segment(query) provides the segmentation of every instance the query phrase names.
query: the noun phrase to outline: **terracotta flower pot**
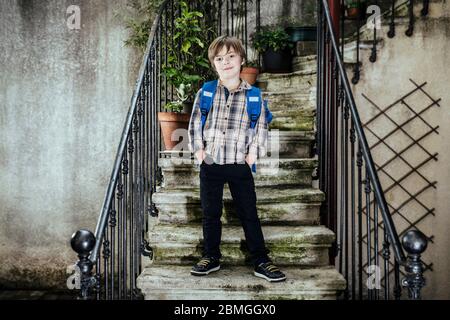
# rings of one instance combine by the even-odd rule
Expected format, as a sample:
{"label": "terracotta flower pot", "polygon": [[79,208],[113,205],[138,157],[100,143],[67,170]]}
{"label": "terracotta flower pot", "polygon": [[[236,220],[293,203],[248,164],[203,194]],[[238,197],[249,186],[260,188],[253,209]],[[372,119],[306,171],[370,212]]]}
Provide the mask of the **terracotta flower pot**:
{"label": "terracotta flower pot", "polygon": [[358,15],[359,17],[359,12],[360,12],[359,8],[355,7],[351,7],[353,8],[347,8],[347,18],[350,19],[357,19]]}
{"label": "terracotta flower pot", "polygon": [[188,130],[189,122],[191,114],[187,113],[169,112],[158,112],[158,119],[160,123],[164,142],[165,150],[171,150],[178,144],[181,137],[175,138],[175,136],[172,140],[172,134],[175,130],[180,128]]}
{"label": "terracotta flower pot", "polygon": [[346,13],[346,18],[349,19],[357,19],[364,20],[366,19],[367,3],[362,1],[361,1],[359,5],[359,7],[354,4],[351,6],[347,6],[346,9],[347,15]]}
{"label": "terracotta flower pot", "polygon": [[240,78],[247,81],[250,85],[252,85],[256,83],[256,80],[259,73],[259,69],[258,68],[250,67],[243,67],[243,68],[240,74]]}

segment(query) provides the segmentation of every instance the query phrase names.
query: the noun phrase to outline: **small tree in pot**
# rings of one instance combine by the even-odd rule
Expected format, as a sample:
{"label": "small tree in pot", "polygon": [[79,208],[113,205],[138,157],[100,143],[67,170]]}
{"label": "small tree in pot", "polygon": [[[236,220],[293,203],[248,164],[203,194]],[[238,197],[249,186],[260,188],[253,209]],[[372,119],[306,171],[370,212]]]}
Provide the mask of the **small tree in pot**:
{"label": "small tree in pot", "polygon": [[[215,77],[214,73],[209,66],[209,62],[207,58],[207,48],[204,44],[210,37],[216,37],[215,31],[207,25],[207,19],[203,19],[205,13],[205,4],[210,0],[199,0],[199,10],[193,10],[189,8],[188,3],[184,0],[180,0],[181,15],[174,19],[174,28],[165,30],[167,37],[161,37],[161,52],[167,52],[167,63],[162,64],[162,72],[169,86],[163,93],[167,103],[164,107],[168,112],[158,112],[158,119],[161,125],[166,150],[172,149],[178,141],[171,141],[173,131],[179,128],[188,128],[189,121],[192,108],[194,93],[201,83],[207,79]],[[123,20],[127,29],[131,30],[129,38],[125,42],[126,46],[131,46],[144,52],[147,46],[151,27],[159,7],[165,0],[130,0],[115,13],[115,17]],[[161,86],[164,87],[165,82],[161,80]],[[180,42],[181,47],[177,46]]]}
{"label": "small tree in pot", "polygon": [[289,36],[282,26],[263,26],[258,31],[251,34],[250,37],[253,47],[262,54],[263,62],[263,71],[271,73],[282,73],[291,72],[292,68],[292,48],[294,47],[293,43],[289,41]]}
{"label": "small tree in pot", "polygon": [[[213,31],[209,29],[200,28],[200,20],[203,16],[202,12],[190,10],[187,3],[181,0],[181,16],[175,19],[173,36],[174,44],[170,41],[166,44],[168,53],[167,59],[167,63],[163,63],[162,70],[167,80],[168,84],[172,85],[174,90],[171,95],[177,97],[165,105],[166,112],[158,112],[158,117],[161,127],[166,150],[170,150],[179,142],[172,139],[172,134],[174,130],[181,128],[187,130],[189,123],[195,91],[199,86],[209,75],[209,63],[207,57],[207,50],[204,43],[207,41],[208,33]],[[182,47],[177,47],[179,42]]]}
{"label": "small tree in pot", "polygon": [[191,90],[191,84],[186,85],[182,83],[176,89],[178,99],[167,103],[164,107],[167,112],[158,112],[158,118],[160,123],[166,150],[172,150],[177,144],[179,142],[172,138],[172,135],[175,130],[182,128],[187,130],[190,118],[190,113],[182,111],[188,107],[189,103],[185,102],[188,100],[189,96],[187,93]]}

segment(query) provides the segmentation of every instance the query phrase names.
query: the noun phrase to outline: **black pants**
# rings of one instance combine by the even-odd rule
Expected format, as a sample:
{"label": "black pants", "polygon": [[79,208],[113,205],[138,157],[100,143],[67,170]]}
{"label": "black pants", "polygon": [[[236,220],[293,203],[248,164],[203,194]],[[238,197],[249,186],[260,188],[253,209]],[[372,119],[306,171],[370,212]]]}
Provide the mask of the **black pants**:
{"label": "black pants", "polygon": [[250,166],[246,163],[240,163],[220,165],[215,163],[203,161],[200,167],[200,192],[203,215],[204,256],[221,258],[220,246],[222,229],[222,225],[220,220],[222,213],[223,190],[225,182],[228,182],[229,187],[237,213],[244,230],[247,246],[253,262],[256,266],[263,262],[269,261],[267,254],[269,253],[266,248],[259,218],[258,218],[256,206],[256,195],[254,181]]}

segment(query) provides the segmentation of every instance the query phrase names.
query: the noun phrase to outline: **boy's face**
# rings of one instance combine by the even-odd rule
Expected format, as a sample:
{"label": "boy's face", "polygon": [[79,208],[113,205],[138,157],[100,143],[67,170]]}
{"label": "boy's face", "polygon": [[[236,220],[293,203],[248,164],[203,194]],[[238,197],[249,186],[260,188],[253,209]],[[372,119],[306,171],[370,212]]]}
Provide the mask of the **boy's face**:
{"label": "boy's face", "polygon": [[229,80],[239,78],[240,74],[240,69],[242,62],[241,56],[236,53],[231,46],[228,51],[225,45],[217,54],[214,59],[214,64],[217,71],[221,80]]}

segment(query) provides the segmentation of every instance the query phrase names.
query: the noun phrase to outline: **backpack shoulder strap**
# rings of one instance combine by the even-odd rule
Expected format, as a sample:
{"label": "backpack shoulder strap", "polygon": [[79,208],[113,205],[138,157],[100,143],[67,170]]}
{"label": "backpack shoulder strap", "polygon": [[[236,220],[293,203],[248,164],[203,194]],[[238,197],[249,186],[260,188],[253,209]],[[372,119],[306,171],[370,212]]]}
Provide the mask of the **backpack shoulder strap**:
{"label": "backpack shoulder strap", "polygon": [[256,124],[257,121],[261,112],[261,92],[259,88],[252,86],[247,92],[246,98],[247,100],[247,111],[250,121],[250,128],[255,128]]}
{"label": "backpack shoulder strap", "polygon": [[[261,91],[258,87],[252,86],[247,92],[247,111],[250,121],[250,128],[253,129],[256,127],[256,124],[261,112],[262,98]],[[255,162],[252,166],[251,171],[255,173],[256,173],[256,164]]]}
{"label": "backpack shoulder strap", "polygon": [[217,87],[217,80],[215,80],[204,83],[201,90],[200,100],[201,118],[202,128],[203,128],[206,122],[207,117],[213,103],[214,97]]}

